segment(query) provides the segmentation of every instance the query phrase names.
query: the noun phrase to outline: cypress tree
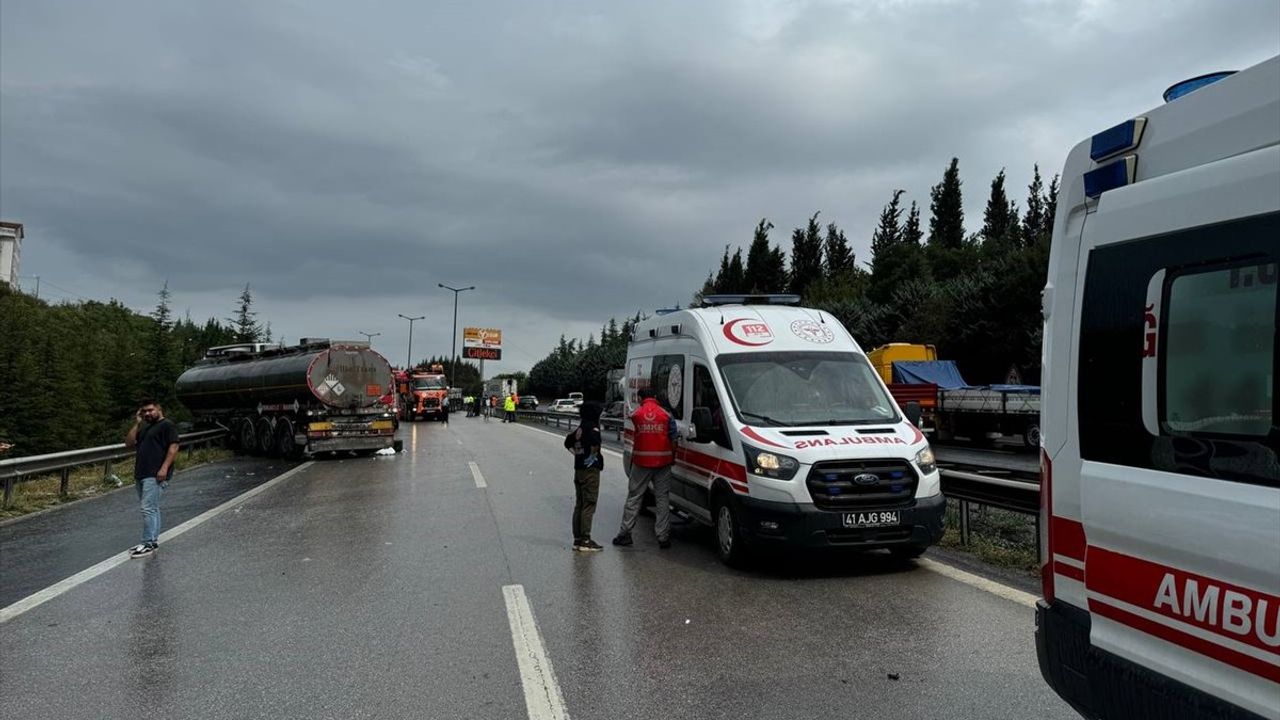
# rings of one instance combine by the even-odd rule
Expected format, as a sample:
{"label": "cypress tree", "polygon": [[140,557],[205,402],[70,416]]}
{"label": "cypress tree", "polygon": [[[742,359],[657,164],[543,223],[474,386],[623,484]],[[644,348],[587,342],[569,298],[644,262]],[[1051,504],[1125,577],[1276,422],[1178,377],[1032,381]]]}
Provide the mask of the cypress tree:
{"label": "cypress tree", "polygon": [[[885,205],[880,216],[879,222],[871,240],[872,270],[868,294],[872,300],[878,303],[887,303],[894,291],[905,279],[903,272],[905,255],[907,251],[903,238],[903,229],[900,224],[901,212],[900,200],[904,190],[894,190],[890,202]],[[916,221],[916,231],[919,232],[917,212]]]}
{"label": "cypress tree", "polygon": [[819,213],[815,212],[808,222],[805,228],[796,228],[793,232],[792,240],[793,244],[790,274],[790,292],[803,296],[809,285],[822,277],[823,271],[823,263],[822,240],[817,220]]}
{"label": "cypress tree", "polygon": [[752,243],[749,248],[746,261],[744,286],[747,292],[756,293],[764,293],[771,292],[776,286],[778,277],[770,274],[770,251],[768,233],[775,226],[766,218],[761,218],[754,231]]}
{"label": "cypress tree", "polygon": [[826,274],[827,278],[834,279],[846,275],[855,268],[855,257],[848,243],[846,236],[834,223],[830,223],[827,227],[825,243],[825,254]]}
{"label": "cypress tree", "polygon": [[902,239],[905,244],[920,247],[923,239],[923,233],[920,221],[920,215],[917,203],[913,201],[906,221],[903,226]]}
{"label": "cypress tree", "polygon": [[967,265],[962,192],[957,158],[953,158],[944,174],[943,180],[931,189],[931,213],[927,251],[928,260],[933,276],[939,280],[947,280],[961,273]]}
{"label": "cypress tree", "polygon": [[1027,247],[1035,245],[1046,228],[1045,207],[1045,200],[1042,180],[1037,163],[1034,167],[1033,180],[1028,186],[1028,191],[1026,203],[1026,212],[1023,219],[1022,228],[1022,244]]}
{"label": "cypress tree", "polygon": [[741,248],[738,248],[730,260],[724,284],[721,292],[730,293],[742,293],[747,291],[745,270],[743,264]]}
{"label": "cypress tree", "polygon": [[965,235],[963,216],[962,183],[959,177],[957,158],[953,158],[945,171],[943,180],[931,189],[931,216],[929,226],[929,244],[952,250],[960,249],[964,245]]}
{"label": "cypress tree", "polygon": [[262,326],[256,320],[257,313],[252,309],[253,299],[250,285],[246,284],[237,301],[235,316],[229,320],[235,332],[235,342],[258,342],[262,336]]}
{"label": "cypress tree", "polygon": [[1016,217],[1016,210],[1013,210],[1005,191],[1005,172],[1003,167],[992,181],[990,194],[984,214],[984,222],[980,234],[984,243],[1003,243],[1010,235],[1011,229],[1017,225],[1011,225],[1011,214]]}
{"label": "cypress tree", "polygon": [[1053,226],[1056,215],[1057,202],[1059,191],[1059,176],[1055,174],[1051,181],[1044,203],[1045,207],[1045,211],[1044,230],[1040,236],[1044,238],[1043,242],[1047,245],[1051,239]]}

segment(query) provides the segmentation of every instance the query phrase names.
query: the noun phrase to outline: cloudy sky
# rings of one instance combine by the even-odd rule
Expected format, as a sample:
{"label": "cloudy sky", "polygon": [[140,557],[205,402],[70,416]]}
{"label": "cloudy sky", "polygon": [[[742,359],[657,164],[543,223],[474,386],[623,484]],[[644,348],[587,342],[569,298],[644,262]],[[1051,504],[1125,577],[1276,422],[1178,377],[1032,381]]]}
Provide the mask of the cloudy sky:
{"label": "cloudy sky", "polygon": [[414,356],[448,353],[453,297],[436,283],[478,286],[460,297],[459,324],[503,327],[507,369],[528,369],[562,334],[586,336],[608,319],[689,300],[728,243],[746,244],[756,221],[769,216],[780,243],[815,210],[844,228],[864,260],[877,213],[895,187],[927,206],[927,193],[953,155],[960,158],[969,227],[976,230],[990,179],[1004,166],[1019,199],[1036,163],[1053,175],[1075,142],[1155,105],[1171,82],[1210,71],[1243,68],[1280,53],[1280,4],[1274,0],[1109,0],[772,2],[373,2],[222,0],[216,2],[3,0],[0,4],[0,219],[24,222],[23,285],[48,298],[115,298],[145,312],[167,279],[179,314],[227,317],[243,284],[251,283],[261,315],[283,336],[358,337],[357,331],[380,332],[373,343],[396,363],[405,360],[407,325],[396,313],[428,316],[415,327]]}

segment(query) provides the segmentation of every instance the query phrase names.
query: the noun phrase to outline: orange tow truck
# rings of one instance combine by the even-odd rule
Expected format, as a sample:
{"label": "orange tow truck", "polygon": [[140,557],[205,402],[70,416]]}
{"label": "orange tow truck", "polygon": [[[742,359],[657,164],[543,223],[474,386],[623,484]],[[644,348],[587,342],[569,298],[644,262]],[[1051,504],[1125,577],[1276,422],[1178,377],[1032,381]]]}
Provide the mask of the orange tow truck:
{"label": "orange tow truck", "polygon": [[440,419],[443,413],[443,405],[447,402],[448,386],[443,365],[434,363],[426,372],[420,369],[411,372],[403,392],[405,396],[405,419],[411,421],[420,418],[430,417],[434,419]]}

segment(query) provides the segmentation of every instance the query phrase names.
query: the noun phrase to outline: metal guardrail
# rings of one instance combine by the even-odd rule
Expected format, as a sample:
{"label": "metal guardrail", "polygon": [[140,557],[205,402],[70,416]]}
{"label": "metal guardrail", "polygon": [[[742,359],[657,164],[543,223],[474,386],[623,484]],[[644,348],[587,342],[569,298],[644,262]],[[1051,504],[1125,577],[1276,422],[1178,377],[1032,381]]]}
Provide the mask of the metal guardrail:
{"label": "metal guardrail", "polygon": [[[557,427],[575,427],[581,418],[577,413],[566,413],[546,411],[537,411],[521,410],[517,412],[517,418],[526,418],[535,420],[547,425],[553,424]],[[600,422],[602,429],[615,431],[617,441],[621,442],[624,421],[619,418],[601,418]]]}
{"label": "metal guardrail", "polygon": [[1036,524],[1036,537],[1039,537],[1040,486],[1037,481],[1021,480],[1008,477],[994,477],[974,472],[943,468],[941,474],[943,496],[958,500],[960,541],[962,545],[968,545],[971,537],[971,510],[973,505],[989,506],[1033,516]]}
{"label": "metal guardrail", "polygon": [[[943,495],[956,500],[960,506],[961,542],[967,545],[970,535],[969,524],[971,505],[989,506],[1038,517],[1040,503],[1039,481],[1016,479],[1009,470],[1001,468],[981,468],[982,472],[945,468],[941,470]],[[551,425],[571,427],[577,424],[579,418],[578,414],[541,411],[519,411],[516,415]],[[616,431],[619,441],[621,440],[623,420],[615,418],[602,418],[602,428]],[[995,473],[1004,477],[994,476],[985,472]]]}
{"label": "metal guardrail", "polygon": [[[114,462],[132,457],[137,452],[121,443],[112,445],[25,457],[0,460],[0,479],[4,486],[2,507],[7,509],[11,505],[14,486],[18,484],[56,473],[60,474],[60,496],[66,497],[69,489],[70,472],[73,468],[104,463],[104,476],[111,474],[111,467]],[[188,449],[221,441],[227,434],[225,430],[217,429],[180,435],[179,445]]]}

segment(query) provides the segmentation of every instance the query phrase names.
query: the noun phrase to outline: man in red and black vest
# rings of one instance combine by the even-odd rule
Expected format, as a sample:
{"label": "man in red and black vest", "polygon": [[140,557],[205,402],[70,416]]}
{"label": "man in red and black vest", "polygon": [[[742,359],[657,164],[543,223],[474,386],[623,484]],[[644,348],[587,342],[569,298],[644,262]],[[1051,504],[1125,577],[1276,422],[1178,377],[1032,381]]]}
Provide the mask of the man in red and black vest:
{"label": "man in red and black vest", "polygon": [[655,394],[650,388],[639,390],[641,404],[631,416],[634,433],[628,494],[625,504],[620,532],[612,541],[614,545],[628,546],[633,543],[631,532],[635,525],[646,489],[652,484],[655,501],[655,532],[660,548],[670,548],[669,491],[677,431],[677,421],[657,402]]}

